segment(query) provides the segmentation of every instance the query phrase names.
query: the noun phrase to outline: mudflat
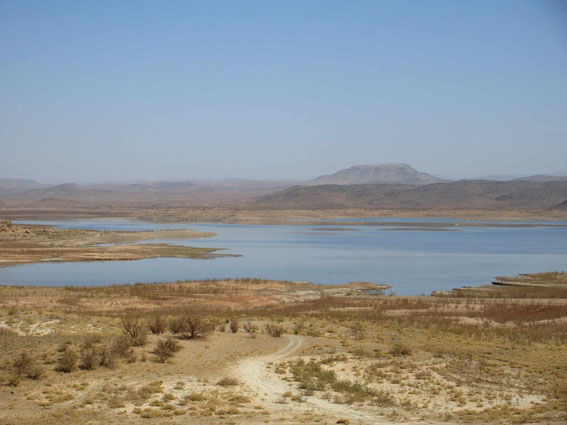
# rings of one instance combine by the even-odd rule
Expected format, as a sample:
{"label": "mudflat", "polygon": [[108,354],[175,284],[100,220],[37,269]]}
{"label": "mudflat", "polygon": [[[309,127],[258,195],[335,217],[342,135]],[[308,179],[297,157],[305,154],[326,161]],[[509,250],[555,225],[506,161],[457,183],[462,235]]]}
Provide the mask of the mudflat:
{"label": "mudflat", "polygon": [[458,209],[450,208],[417,208],[413,209],[363,208],[341,208],[317,209],[285,208],[271,209],[229,205],[222,206],[212,205],[185,205],[181,203],[174,203],[151,207],[143,204],[131,206],[83,205],[74,205],[38,206],[5,201],[0,203],[0,219],[23,220],[49,220],[91,218],[127,218],[155,222],[213,222],[247,224],[286,224],[290,223],[314,224],[322,219],[357,218],[446,218],[467,219],[479,221],[536,220],[567,221],[567,210],[555,209],[508,209],[492,210],[469,208]]}
{"label": "mudflat", "polygon": [[213,254],[218,249],[210,248],[197,248],[161,243],[144,244],[135,242],[146,240],[183,238],[187,239],[209,237],[215,234],[190,230],[174,230],[137,232],[115,231],[104,231],[72,229],[58,229],[47,226],[25,225],[15,225],[8,221],[0,222],[0,267],[4,267],[24,263],[64,261],[107,261],[132,260],[161,257],[206,258],[211,258],[218,254]]}

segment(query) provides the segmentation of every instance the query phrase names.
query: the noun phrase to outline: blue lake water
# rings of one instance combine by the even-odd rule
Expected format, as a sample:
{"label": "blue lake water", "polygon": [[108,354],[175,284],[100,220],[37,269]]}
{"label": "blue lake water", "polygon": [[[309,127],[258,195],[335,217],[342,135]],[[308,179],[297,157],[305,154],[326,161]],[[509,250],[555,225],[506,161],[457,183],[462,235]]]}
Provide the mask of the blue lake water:
{"label": "blue lake water", "polygon": [[[396,228],[354,225],[343,225],[337,220],[330,227],[302,225],[253,225],[178,223],[163,224],[125,220],[28,221],[18,223],[47,224],[61,227],[106,230],[137,230],[192,229],[216,233],[215,238],[157,241],[189,246],[226,248],[225,253],[242,256],[203,260],[168,258],[133,261],[70,263],[44,263],[0,268],[0,284],[19,285],[101,285],[142,282],[159,282],[213,278],[250,277],[309,281],[326,284],[347,283],[353,281],[369,281],[391,285],[393,292],[400,294],[428,294],[435,290],[444,290],[465,285],[489,284],[494,276],[567,269],[567,227],[476,227],[474,222],[450,220],[464,225],[456,229],[432,230],[400,226]],[[407,222],[450,222],[437,219],[412,219]]]}

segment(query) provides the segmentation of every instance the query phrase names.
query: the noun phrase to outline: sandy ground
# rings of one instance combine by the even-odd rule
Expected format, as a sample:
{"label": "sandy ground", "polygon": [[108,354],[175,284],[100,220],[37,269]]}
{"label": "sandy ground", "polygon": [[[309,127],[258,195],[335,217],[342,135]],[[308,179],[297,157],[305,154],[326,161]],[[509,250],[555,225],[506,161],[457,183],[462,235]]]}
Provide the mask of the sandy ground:
{"label": "sandy ground", "polygon": [[[275,375],[268,370],[268,365],[285,359],[296,354],[303,344],[303,340],[301,336],[293,335],[286,335],[285,337],[288,341],[285,347],[273,354],[267,356],[257,357],[242,360],[236,369],[236,375],[240,377],[256,394],[260,394],[264,396],[264,403],[269,402],[273,408],[273,404],[278,402],[285,393],[293,389],[293,385],[281,380]],[[371,412],[366,412],[334,403],[312,396],[308,396],[303,398],[303,402],[314,407],[314,411],[320,415],[330,415],[335,417],[367,424],[380,424],[393,423],[382,418],[379,418]]]}
{"label": "sandy ground", "polygon": [[[274,424],[497,423],[565,423],[567,384],[567,306],[564,299],[530,301],[523,298],[502,298],[502,287],[496,299],[469,298],[370,296],[365,291],[369,283],[320,288],[305,282],[282,282],[247,279],[230,281],[213,281],[89,288],[0,287],[0,423],[35,424],[165,424]],[[113,347],[124,332],[121,319],[125,312],[137,315],[144,330],[157,312],[170,323],[189,314],[199,314],[212,328],[206,336],[188,340],[178,333],[150,334],[146,343],[133,347],[125,355],[115,354],[113,367],[98,365],[91,369],[78,367],[91,350],[99,354]],[[43,373],[34,379],[22,374],[15,387],[12,383],[16,359],[23,352],[29,353]],[[179,344],[179,350],[162,364],[155,353],[157,342],[170,337]],[[78,355],[78,362],[69,374],[57,370],[66,346]],[[267,324],[281,326],[284,333],[280,338],[267,334]],[[227,324],[237,318],[241,324],[233,334]]]}

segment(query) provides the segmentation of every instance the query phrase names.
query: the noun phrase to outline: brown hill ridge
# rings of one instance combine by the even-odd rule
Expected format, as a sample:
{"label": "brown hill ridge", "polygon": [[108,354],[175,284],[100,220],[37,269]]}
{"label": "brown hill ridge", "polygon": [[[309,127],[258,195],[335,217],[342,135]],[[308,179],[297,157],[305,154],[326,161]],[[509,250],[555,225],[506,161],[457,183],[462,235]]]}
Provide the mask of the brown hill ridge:
{"label": "brown hill ridge", "polygon": [[371,184],[343,186],[339,185],[297,186],[257,198],[252,205],[257,208],[274,209],[326,209],[349,208],[410,210],[441,210],[445,209],[462,210],[466,209],[491,210],[548,209],[558,206],[567,199],[567,182],[558,181],[550,182],[537,182],[515,181],[503,182],[475,180],[429,184],[424,186],[408,185],[375,185]]}

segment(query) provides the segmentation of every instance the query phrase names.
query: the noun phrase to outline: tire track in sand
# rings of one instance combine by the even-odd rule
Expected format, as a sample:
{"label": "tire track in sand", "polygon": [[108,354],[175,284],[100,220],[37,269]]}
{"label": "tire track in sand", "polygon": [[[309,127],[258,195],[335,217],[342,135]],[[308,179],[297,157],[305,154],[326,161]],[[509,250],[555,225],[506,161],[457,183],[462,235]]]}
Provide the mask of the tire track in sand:
{"label": "tire track in sand", "polygon": [[[289,341],[285,347],[273,354],[265,356],[244,359],[237,366],[236,371],[240,376],[242,381],[248,384],[251,388],[261,392],[266,393],[271,396],[284,394],[290,389],[276,376],[269,372],[266,364],[281,360],[294,354],[302,345],[302,340],[300,336],[294,335],[284,335]],[[379,419],[373,415],[356,410],[346,406],[340,405],[312,396],[305,396],[305,401],[322,409],[322,411],[328,414],[337,414],[352,420],[357,420],[364,424],[386,424],[390,422]]]}

